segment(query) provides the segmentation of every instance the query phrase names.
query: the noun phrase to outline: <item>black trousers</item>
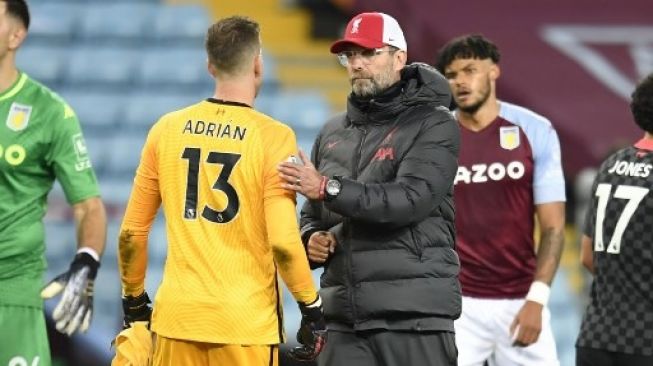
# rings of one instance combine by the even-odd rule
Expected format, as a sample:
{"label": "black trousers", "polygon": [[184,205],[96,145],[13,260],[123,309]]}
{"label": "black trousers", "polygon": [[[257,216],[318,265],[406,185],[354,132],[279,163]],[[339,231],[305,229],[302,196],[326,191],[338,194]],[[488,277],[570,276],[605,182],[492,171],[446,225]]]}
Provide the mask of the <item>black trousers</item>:
{"label": "black trousers", "polygon": [[582,347],[576,347],[576,366],[653,366],[653,356],[635,355],[590,348]]}
{"label": "black trousers", "polygon": [[318,366],[457,366],[457,352],[454,333],[450,332],[407,332],[380,330],[372,330],[353,333],[349,332],[329,331],[327,345],[318,358]]}

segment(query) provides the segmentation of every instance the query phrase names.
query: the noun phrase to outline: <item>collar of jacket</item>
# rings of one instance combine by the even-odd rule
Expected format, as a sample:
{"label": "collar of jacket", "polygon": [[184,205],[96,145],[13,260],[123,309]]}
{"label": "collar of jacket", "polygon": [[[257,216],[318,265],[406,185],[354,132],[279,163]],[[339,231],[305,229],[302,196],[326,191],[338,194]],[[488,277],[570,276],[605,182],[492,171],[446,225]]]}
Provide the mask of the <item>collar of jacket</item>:
{"label": "collar of jacket", "polygon": [[449,107],[451,100],[451,95],[448,82],[439,72],[429,65],[422,63],[413,63],[405,67],[401,72],[401,80],[376,97],[368,100],[361,100],[350,94],[347,107],[347,119],[352,123],[357,125],[366,124],[382,124],[394,121],[396,117],[410,107],[424,104]]}

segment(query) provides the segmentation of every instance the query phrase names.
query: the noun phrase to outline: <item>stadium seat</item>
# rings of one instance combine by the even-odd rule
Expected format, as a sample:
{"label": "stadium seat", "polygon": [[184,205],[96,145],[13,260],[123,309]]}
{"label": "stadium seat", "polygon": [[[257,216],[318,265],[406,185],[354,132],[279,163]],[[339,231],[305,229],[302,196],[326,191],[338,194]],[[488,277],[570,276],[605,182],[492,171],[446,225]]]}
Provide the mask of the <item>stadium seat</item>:
{"label": "stadium seat", "polygon": [[191,104],[199,102],[208,96],[206,94],[186,93],[135,93],[128,97],[125,119],[125,127],[132,130],[146,131],[161,117],[168,112],[185,107]]}
{"label": "stadium seat", "polygon": [[130,48],[124,48],[110,47],[100,48],[89,46],[85,46],[74,49],[71,53],[70,61],[67,65],[65,72],[65,83],[71,87],[84,87],[88,88],[97,87],[104,90],[111,88],[117,90],[127,90],[133,81],[135,75],[137,62],[138,52]]}
{"label": "stadium seat", "polygon": [[76,27],[78,26],[80,15],[85,6],[71,2],[47,2],[43,1],[32,5],[30,8],[30,13],[31,17],[29,33],[27,38],[29,42],[49,45],[67,43],[73,39]]}
{"label": "stadium seat", "polygon": [[122,220],[110,218],[107,223],[107,239],[106,243],[105,252],[103,259],[104,262],[110,262],[112,268],[116,266],[117,262],[118,240],[119,235],[119,231]]}
{"label": "stadium seat", "polygon": [[157,4],[145,3],[119,2],[109,4],[101,3],[88,5],[83,13],[79,30],[79,34],[83,37],[84,40],[95,45],[100,44],[140,44],[147,38],[146,36],[151,30],[154,13],[157,8]]}
{"label": "stadium seat", "polygon": [[299,136],[303,133],[307,133],[311,140],[314,138],[316,133],[330,116],[330,109],[325,99],[319,94],[312,92],[297,90],[273,92],[266,90],[257,97],[254,103],[256,109],[292,127]]}
{"label": "stadium seat", "polygon": [[[207,71],[207,56],[206,51],[201,42],[194,42],[182,47],[164,47],[146,48],[138,66],[136,81],[139,87],[167,91],[178,91],[186,89],[192,91],[209,93],[213,94],[214,80]],[[276,62],[272,56],[264,53],[264,64],[263,85],[260,93],[273,93],[278,91],[279,81],[276,72]]]}
{"label": "stadium seat", "polygon": [[[119,138],[113,139],[112,146],[112,153],[108,160],[107,171],[107,175],[117,178],[124,178],[127,183],[119,185],[120,190],[114,193],[125,194],[127,198],[131,188],[124,190],[126,186],[132,187],[129,180],[134,174],[140,160],[140,154],[146,138],[145,133],[138,134],[124,135]],[[115,189],[113,186],[109,189]]]}
{"label": "stadium seat", "polygon": [[313,146],[317,132],[318,131],[312,131],[310,132],[302,130],[298,130],[296,133],[298,148],[302,149],[309,157]]}
{"label": "stadium seat", "polygon": [[261,91],[263,93],[275,93],[279,91],[279,85],[280,83],[277,72],[277,63],[274,57],[263,49],[263,58],[264,66],[263,79],[263,83]]}
{"label": "stadium seat", "polygon": [[294,91],[287,91],[279,93],[275,96],[273,107],[271,111],[272,117],[290,125],[294,128],[299,129],[305,129],[313,131],[320,128],[329,116],[330,110],[326,101],[322,95],[316,92],[296,90]]}
{"label": "stadium seat", "polygon": [[120,122],[124,115],[124,103],[125,99],[121,94],[113,93],[89,93],[81,91],[69,89],[62,89],[60,94],[75,111],[87,137],[92,136],[104,135],[108,132],[113,131]]}
{"label": "stadium seat", "polygon": [[74,224],[71,222],[58,223],[50,222],[46,222],[45,229],[46,255],[49,260],[49,267],[53,268],[53,273],[50,275],[55,275],[64,270],[68,267],[74,255],[76,247],[76,232]]}
{"label": "stadium seat", "polygon": [[[137,161],[131,165],[133,165],[133,169],[129,172],[118,174],[114,171],[106,169],[104,174],[100,175],[98,179],[102,198],[108,205],[116,205],[119,207],[124,207],[128,200],[133,184],[133,179],[137,162]],[[133,151],[136,159],[140,158],[140,148],[139,151]],[[113,160],[109,156],[105,164],[108,165]],[[121,220],[124,212],[120,212],[118,215]]]}
{"label": "stadium seat", "polygon": [[264,92],[257,97],[254,102],[254,107],[259,111],[267,115],[271,116],[274,110],[274,104],[275,102],[274,93]]}
{"label": "stadium seat", "polygon": [[[86,134],[85,137],[87,148],[91,161],[92,165],[97,176],[101,176],[106,168],[107,162],[109,157],[111,153],[111,146],[109,142],[111,140],[104,137],[95,137],[94,135]],[[88,131],[88,128],[84,129]]]}
{"label": "stadium seat", "polygon": [[[104,256],[103,256],[94,287],[94,316],[92,328],[102,328],[111,332],[115,329],[120,326],[122,317],[121,304],[121,286],[120,277],[117,270],[117,260],[116,256],[117,246],[117,238],[108,235]],[[116,227],[109,222],[109,231]]]}
{"label": "stadium seat", "polygon": [[25,45],[17,54],[17,66],[23,71],[36,80],[55,90],[63,76],[65,66],[67,62],[67,53],[59,47],[53,47],[37,45],[32,42]]}
{"label": "stadium seat", "polygon": [[174,43],[195,44],[202,45],[206,33],[211,21],[207,7],[196,5],[168,5],[158,7],[155,12],[153,21],[152,34],[159,43],[167,45]]}
{"label": "stadium seat", "polygon": [[178,90],[186,88],[197,91],[202,90],[212,90],[213,80],[207,70],[207,58],[205,50],[200,43],[191,47],[177,47],[153,48],[145,51],[143,58],[140,61],[137,77],[137,83],[144,87],[159,90]]}

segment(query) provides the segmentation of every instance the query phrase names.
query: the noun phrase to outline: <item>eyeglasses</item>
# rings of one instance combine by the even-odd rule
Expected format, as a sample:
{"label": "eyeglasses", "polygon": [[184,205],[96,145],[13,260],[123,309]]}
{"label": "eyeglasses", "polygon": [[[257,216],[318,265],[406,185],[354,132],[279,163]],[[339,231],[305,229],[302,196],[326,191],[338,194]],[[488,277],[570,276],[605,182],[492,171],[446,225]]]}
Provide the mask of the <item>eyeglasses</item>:
{"label": "eyeglasses", "polygon": [[374,49],[353,50],[343,51],[338,53],[337,57],[341,65],[345,67],[352,61],[357,57],[360,56],[363,63],[367,65],[371,63],[374,58],[384,52],[394,53],[398,50],[393,48],[389,49],[378,48]]}

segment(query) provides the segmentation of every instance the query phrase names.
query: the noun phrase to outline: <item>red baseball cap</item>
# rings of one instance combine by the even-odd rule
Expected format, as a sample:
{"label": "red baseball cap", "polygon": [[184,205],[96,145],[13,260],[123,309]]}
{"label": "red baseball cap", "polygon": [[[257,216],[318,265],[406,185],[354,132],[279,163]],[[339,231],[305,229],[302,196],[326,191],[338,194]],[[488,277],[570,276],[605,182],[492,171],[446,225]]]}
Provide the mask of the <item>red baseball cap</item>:
{"label": "red baseball cap", "polygon": [[360,13],[351,19],[346,28],[344,37],[332,44],[330,51],[335,54],[341,52],[347,45],[352,44],[366,48],[379,48],[388,45],[393,46],[403,51],[407,51],[407,45],[402,31],[397,21],[392,17],[386,14],[377,12]]}

